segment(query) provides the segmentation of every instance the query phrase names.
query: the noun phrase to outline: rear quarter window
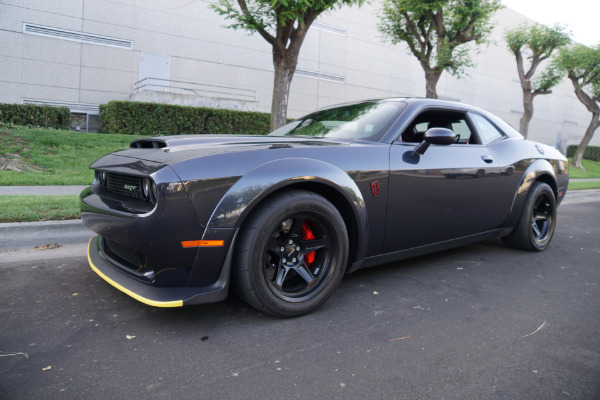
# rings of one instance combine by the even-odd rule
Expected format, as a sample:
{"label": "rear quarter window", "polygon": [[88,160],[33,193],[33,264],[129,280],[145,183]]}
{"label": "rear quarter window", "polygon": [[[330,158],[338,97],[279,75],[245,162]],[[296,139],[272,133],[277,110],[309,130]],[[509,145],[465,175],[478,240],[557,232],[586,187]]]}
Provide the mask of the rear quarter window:
{"label": "rear quarter window", "polygon": [[493,142],[503,137],[503,135],[494,125],[481,115],[470,113],[469,115],[478,133],[483,144],[488,144]]}

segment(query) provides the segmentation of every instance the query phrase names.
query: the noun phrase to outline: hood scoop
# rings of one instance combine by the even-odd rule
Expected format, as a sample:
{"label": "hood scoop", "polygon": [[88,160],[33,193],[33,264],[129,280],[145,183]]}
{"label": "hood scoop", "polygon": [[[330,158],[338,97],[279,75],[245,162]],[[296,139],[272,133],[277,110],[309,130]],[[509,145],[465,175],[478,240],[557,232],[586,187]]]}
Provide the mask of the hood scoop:
{"label": "hood scoop", "polygon": [[130,148],[145,149],[156,149],[168,147],[165,141],[158,139],[139,139],[134,141],[130,144]]}

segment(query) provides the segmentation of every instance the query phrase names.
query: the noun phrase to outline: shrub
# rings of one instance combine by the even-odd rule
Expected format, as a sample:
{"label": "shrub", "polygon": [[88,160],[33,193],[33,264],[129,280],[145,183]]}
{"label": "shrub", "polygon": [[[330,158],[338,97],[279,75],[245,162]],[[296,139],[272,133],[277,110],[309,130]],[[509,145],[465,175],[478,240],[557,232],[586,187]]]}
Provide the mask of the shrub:
{"label": "shrub", "polygon": [[[584,152],[583,158],[589,160],[596,161],[600,161],[600,146],[587,146]],[[569,145],[567,151],[567,156],[572,158],[578,146],[576,145]]]}
{"label": "shrub", "polygon": [[26,126],[38,126],[46,128],[63,129],[69,129],[70,121],[70,110],[65,107],[60,107],[42,106],[26,104],[0,104],[0,122],[17,125]]}
{"label": "shrub", "polygon": [[148,136],[190,134],[265,134],[269,132],[270,122],[270,114],[264,113],[183,106],[154,103],[131,102],[125,101],[112,101],[107,104],[100,106],[100,117],[101,131],[107,133],[131,134]]}

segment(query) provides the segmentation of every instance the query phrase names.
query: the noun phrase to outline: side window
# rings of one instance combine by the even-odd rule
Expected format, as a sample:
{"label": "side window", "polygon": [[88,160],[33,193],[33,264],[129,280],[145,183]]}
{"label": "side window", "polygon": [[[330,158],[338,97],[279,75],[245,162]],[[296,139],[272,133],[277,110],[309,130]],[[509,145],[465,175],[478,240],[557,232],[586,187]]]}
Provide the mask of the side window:
{"label": "side window", "polygon": [[485,118],[480,115],[469,113],[470,116],[484,144],[490,143],[502,137],[503,136],[497,128],[493,125]]}
{"label": "side window", "polygon": [[462,144],[466,144],[470,143],[472,133],[465,119],[461,119],[452,123],[452,129],[458,137],[457,138],[457,143]]}
{"label": "side window", "polygon": [[457,136],[457,144],[473,144],[478,143],[477,138],[474,134],[467,121],[465,113],[439,110],[432,110],[424,112],[416,118],[402,134],[402,142],[409,143],[420,143],[423,139],[425,133],[428,129],[441,127],[452,130]]}

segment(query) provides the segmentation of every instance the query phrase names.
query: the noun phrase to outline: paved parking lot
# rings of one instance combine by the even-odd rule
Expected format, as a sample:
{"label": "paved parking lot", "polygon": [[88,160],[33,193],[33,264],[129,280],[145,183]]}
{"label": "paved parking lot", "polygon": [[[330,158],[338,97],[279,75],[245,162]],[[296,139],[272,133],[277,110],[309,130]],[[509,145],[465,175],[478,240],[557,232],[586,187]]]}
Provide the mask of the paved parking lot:
{"label": "paved parking lot", "polygon": [[96,399],[119,398],[169,399],[367,399],[600,399],[600,233],[600,201],[565,204],[559,208],[559,221],[554,241],[547,251],[536,254],[507,249],[500,241],[491,241],[358,272],[346,277],[335,296],[318,312],[288,321],[261,315],[232,297],[223,302],[180,309],[158,309],[145,306],[110,287],[89,269],[84,252],[66,258],[40,257],[35,261],[0,260],[0,399]]}

